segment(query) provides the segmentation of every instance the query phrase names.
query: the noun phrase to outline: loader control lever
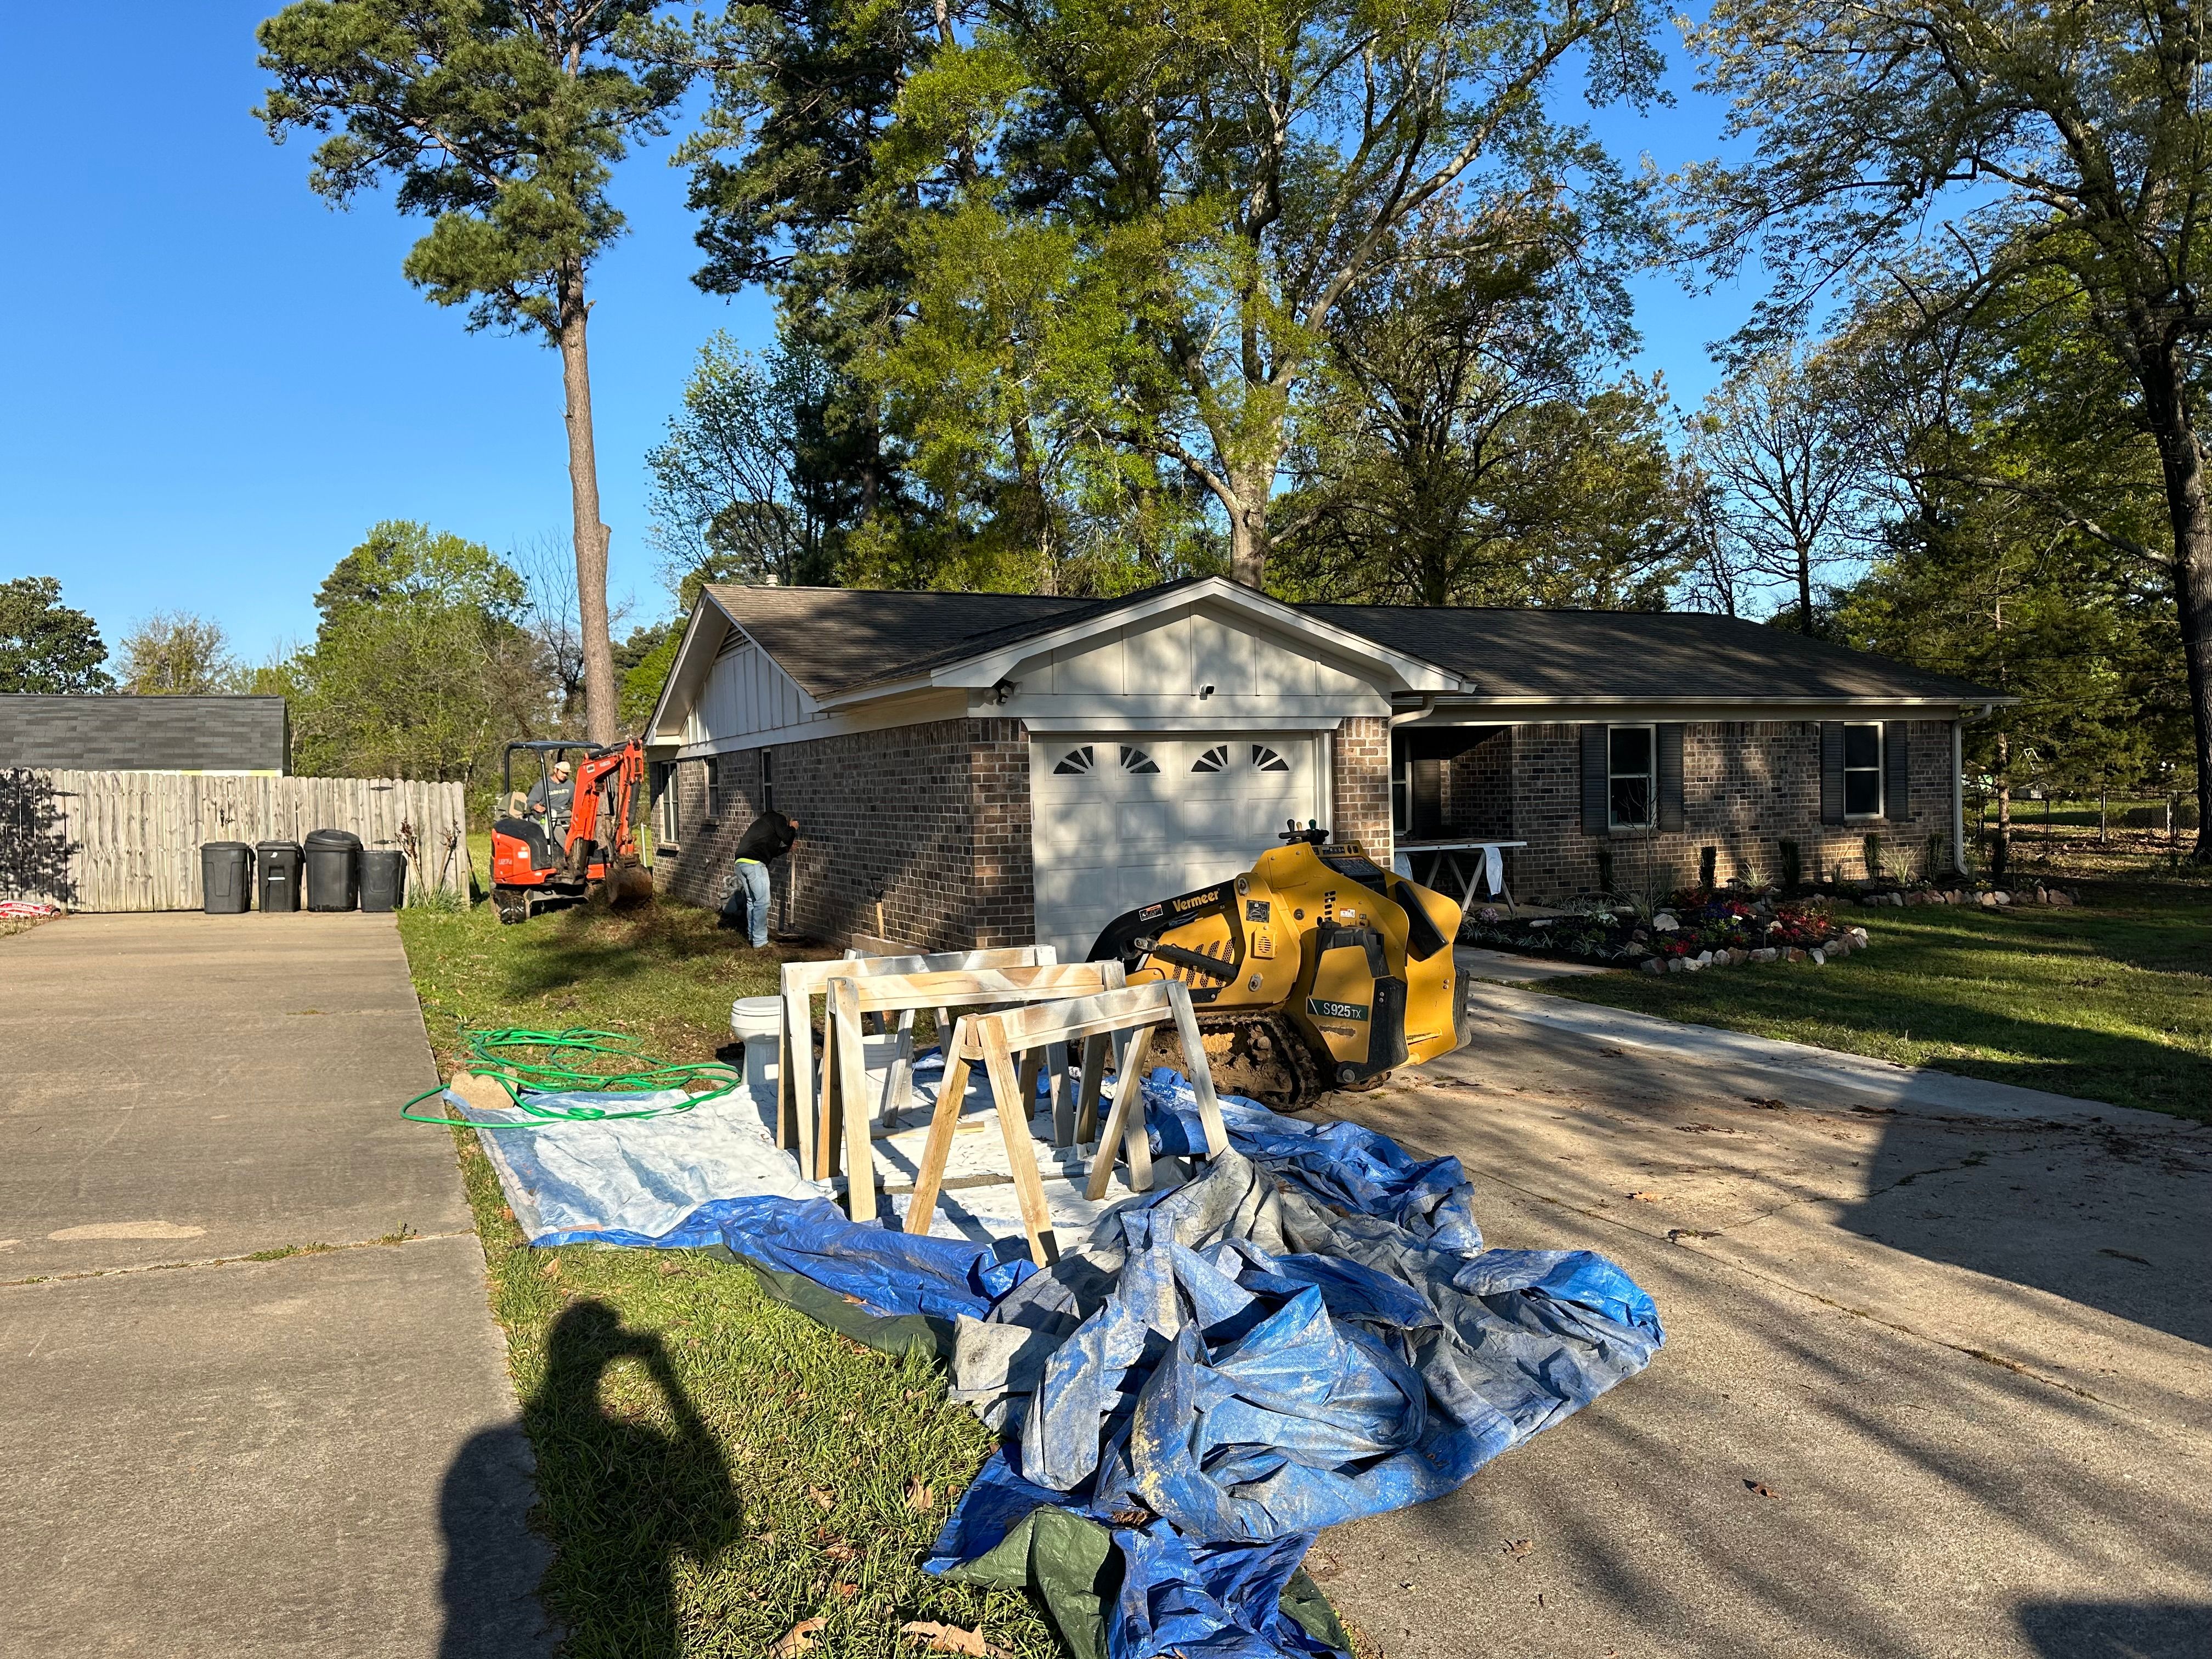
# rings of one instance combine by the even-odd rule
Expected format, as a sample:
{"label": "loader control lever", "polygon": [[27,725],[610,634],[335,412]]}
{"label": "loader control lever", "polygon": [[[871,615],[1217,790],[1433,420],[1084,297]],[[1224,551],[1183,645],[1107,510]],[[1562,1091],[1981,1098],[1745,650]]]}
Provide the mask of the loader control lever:
{"label": "loader control lever", "polygon": [[1278,840],[1286,844],[1307,843],[1318,848],[1328,843],[1330,831],[1318,827],[1315,820],[1310,819],[1305,830],[1299,830],[1294,818],[1286,820],[1286,830],[1277,836]]}

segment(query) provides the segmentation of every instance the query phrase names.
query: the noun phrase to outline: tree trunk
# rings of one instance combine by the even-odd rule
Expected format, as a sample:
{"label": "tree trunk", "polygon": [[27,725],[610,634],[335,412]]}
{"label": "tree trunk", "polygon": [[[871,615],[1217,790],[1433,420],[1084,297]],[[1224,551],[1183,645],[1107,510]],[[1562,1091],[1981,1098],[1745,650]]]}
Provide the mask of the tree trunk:
{"label": "tree trunk", "polygon": [[1809,545],[1798,548],[1797,576],[1799,594],[1801,632],[1809,637],[1815,634],[1815,627],[1813,610],[1811,571],[1812,562],[1812,550]]}
{"label": "tree trunk", "polygon": [[2137,366],[2153,434],[2159,446],[2174,547],[2174,584],[2193,725],[2199,824],[2191,862],[2212,864],[2212,501],[2208,501],[2203,453],[2195,434],[2188,399],[2186,370],[2169,348],[2141,354]]}
{"label": "tree trunk", "polygon": [[601,522],[586,343],[587,307],[582,264],[578,260],[564,265],[559,275],[559,343],[563,370],[587,735],[593,744],[611,744],[619,735],[607,593],[611,528]]}
{"label": "tree trunk", "polygon": [[1233,580],[1249,587],[1263,590],[1267,560],[1269,550],[1267,520],[1269,487],[1273,478],[1272,467],[1264,473],[1255,468],[1251,472],[1232,471],[1229,482],[1237,501],[1228,510],[1231,534],[1231,574]]}

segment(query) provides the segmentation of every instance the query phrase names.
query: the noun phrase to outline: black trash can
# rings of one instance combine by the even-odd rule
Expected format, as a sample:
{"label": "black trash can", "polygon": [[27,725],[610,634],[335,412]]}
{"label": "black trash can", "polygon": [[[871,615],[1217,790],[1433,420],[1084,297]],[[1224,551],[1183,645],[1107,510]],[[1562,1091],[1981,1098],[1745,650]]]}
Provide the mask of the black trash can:
{"label": "black trash can", "polygon": [[204,842],[201,848],[204,914],[243,914],[249,909],[252,879],[253,848],[246,843],[234,842]]}
{"label": "black trash can", "polygon": [[360,908],[365,912],[389,912],[398,909],[404,902],[406,872],[404,852],[397,848],[375,848],[364,851],[361,856]]}
{"label": "black trash can", "polygon": [[314,912],[350,911],[356,908],[358,896],[362,843],[359,837],[348,831],[325,829],[311,831],[305,839],[304,852],[307,910]]}
{"label": "black trash can", "polygon": [[264,841],[254,845],[258,879],[256,883],[258,908],[264,914],[295,912],[300,908],[303,853],[300,844],[282,841]]}

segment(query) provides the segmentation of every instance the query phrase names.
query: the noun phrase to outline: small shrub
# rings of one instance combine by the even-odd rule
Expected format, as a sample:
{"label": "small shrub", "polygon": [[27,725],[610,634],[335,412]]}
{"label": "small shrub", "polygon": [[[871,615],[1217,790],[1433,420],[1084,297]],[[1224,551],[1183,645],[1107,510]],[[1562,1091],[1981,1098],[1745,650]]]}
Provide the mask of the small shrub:
{"label": "small shrub", "polygon": [[1923,849],[1922,875],[1923,879],[1932,884],[1950,871],[1951,864],[1948,854],[1948,836],[1941,832],[1934,832],[1926,837]]}
{"label": "small shrub", "polygon": [[1601,894],[1611,895],[1615,890],[1614,853],[1610,844],[1601,843],[1596,850],[1599,890]]}
{"label": "small shrub", "polygon": [[1778,842],[1778,850],[1781,885],[1785,893],[1796,891],[1802,885],[1803,871],[1802,848],[1795,840],[1783,839]]}
{"label": "small shrub", "polygon": [[1881,837],[1877,834],[1869,833],[1863,837],[1863,856],[1866,877],[1869,881],[1879,881],[1882,876],[1881,857],[1882,854]]}
{"label": "small shrub", "polygon": [[1712,845],[1700,848],[1698,886],[1709,892],[1717,886],[1717,848]]}

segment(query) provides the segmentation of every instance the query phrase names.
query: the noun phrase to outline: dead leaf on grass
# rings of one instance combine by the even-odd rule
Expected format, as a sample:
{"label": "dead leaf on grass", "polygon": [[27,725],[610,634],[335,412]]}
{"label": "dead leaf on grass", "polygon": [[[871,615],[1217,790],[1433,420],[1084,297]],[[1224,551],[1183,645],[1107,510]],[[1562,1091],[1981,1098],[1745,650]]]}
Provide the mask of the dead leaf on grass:
{"label": "dead leaf on grass", "polygon": [[850,1600],[857,1595],[859,1588],[856,1583],[841,1582],[832,1586],[833,1593],[838,1595],[841,1599]]}
{"label": "dead leaf on grass", "polygon": [[909,1481],[906,1492],[906,1503],[910,1510],[919,1513],[927,1513],[934,1508],[934,1490],[933,1486],[922,1482],[918,1478]]}
{"label": "dead leaf on grass", "polygon": [[834,1508],[836,1501],[836,1494],[830,1489],[810,1486],[807,1493],[825,1513]]}
{"label": "dead leaf on grass", "polygon": [[827,1621],[819,1616],[799,1621],[773,1645],[772,1653],[779,1659],[791,1659],[792,1656],[805,1653],[817,1646],[816,1633],[824,1627]]}
{"label": "dead leaf on grass", "polygon": [[680,1261],[672,1259],[664,1261],[659,1264],[658,1270],[659,1275],[665,1278],[678,1276],[684,1272],[683,1265]]}
{"label": "dead leaf on grass", "polygon": [[937,1622],[916,1620],[902,1624],[901,1633],[925,1642],[927,1650],[973,1656],[976,1659],[1012,1659],[1005,1650],[986,1641],[980,1629],[973,1631]]}
{"label": "dead leaf on grass", "polygon": [[1778,1498],[1780,1494],[1765,1482],[1747,1479],[1743,1482],[1747,1489],[1757,1495],[1770,1498]]}
{"label": "dead leaf on grass", "polygon": [[1651,1202],[1655,1203],[1660,1201],[1660,1194],[1654,1192],[1639,1190],[1630,1192],[1625,1195],[1632,1200]]}
{"label": "dead leaf on grass", "polygon": [[541,1276],[548,1279],[557,1279],[561,1272],[561,1261],[557,1256],[549,1257],[540,1269]]}
{"label": "dead leaf on grass", "polygon": [[841,1564],[848,1563],[857,1559],[860,1553],[856,1547],[848,1541],[840,1539],[833,1541],[824,1548],[823,1553],[829,1560]]}

